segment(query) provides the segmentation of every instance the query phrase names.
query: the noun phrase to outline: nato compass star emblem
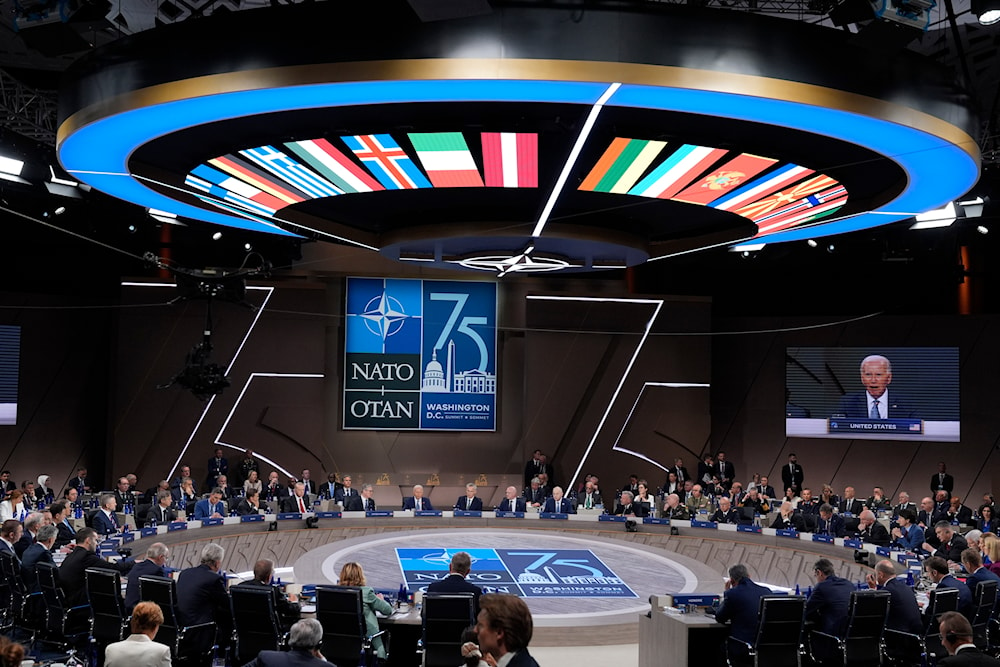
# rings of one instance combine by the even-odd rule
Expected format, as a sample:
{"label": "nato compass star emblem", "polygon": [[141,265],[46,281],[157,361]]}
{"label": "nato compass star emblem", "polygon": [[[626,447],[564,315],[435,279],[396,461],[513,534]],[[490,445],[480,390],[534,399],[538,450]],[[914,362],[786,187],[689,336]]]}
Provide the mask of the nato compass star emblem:
{"label": "nato compass star emblem", "polygon": [[360,315],[369,331],[383,340],[395,334],[401,330],[406,319],[410,317],[405,311],[400,301],[383,291],[381,295],[374,297],[368,302]]}

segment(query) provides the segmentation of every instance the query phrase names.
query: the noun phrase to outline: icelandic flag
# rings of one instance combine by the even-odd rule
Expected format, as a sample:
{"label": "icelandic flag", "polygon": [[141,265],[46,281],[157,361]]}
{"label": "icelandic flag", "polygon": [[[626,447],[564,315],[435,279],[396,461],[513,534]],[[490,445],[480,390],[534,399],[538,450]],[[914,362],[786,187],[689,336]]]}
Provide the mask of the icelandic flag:
{"label": "icelandic flag", "polygon": [[345,193],[370,192],[384,189],[381,184],[326,140],[320,139],[292,142],[284,145],[291,151],[310,166],[329,180],[338,188]]}
{"label": "icelandic flag", "polygon": [[624,194],[628,192],[666,145],[666,142],[623,138],[615,138],[579,187],[582,191],[593,191]]}
{"label": "icelandic flag", "polygon": [[410,158],[389,134],[376,134],[374,135],[358,135],[341,137],[344,142],[365,165],[386,190],[429,188],[431,184]]}
{"label": "icelandic flag", "polygon": [[628,192],[630,194],[654,198],[671,199],[725,154],[727,150],[684,144],[668,158],[659,165]]}
{"label": "icelandic flag", "polygon": [[420,162],[434,187],[483,187],[483,182],[473,157],[461,132],[440,132],[436,133],[410,133],[408,136]]}
{"label": "icelandic flag", "polygon": [[485,132],[481,134],[486,187],[533,188],[538,187],[538,135],[534,133],[501,133]]}

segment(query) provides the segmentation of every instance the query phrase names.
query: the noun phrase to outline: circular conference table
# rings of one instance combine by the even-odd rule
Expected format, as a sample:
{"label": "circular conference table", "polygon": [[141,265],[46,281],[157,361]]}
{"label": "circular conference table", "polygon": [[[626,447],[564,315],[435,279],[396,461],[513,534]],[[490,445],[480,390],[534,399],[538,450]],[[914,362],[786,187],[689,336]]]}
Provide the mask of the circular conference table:
{"label": "circular conference table", "polygon": [[[449,555],[460,550],[470,551],[474,562],[470,580],[488,589],[522,595],[533,612],[536,645],[589,645],[637,643],[639,616],[650,610],[650,596],[666,594],[722,594],[725,573],[732,564],[744,562],[754,580],[791,589],[812,585],[813,562],[822,556],[832,560],[839,575],[860,582],[870,568],[855,561],[856,550],[875,553],[878,548],[810,534],[781,534],[773,529],[658,519],[638,520],[635,532],[628,532],[621,518],[593,514],[543,515],[533,512],[502,517],[492,513],[381,511],[264,515],[182,522],[129,532],[102,544],[101,553],[111,554],[120,543],[139,557],[152,542],[163,542],[171,548],[170,566],[181,569],[199,564],[203,545],[215,541],[227,550],[223,566],[228,573],[249,573],[258,559],[270,558],[280,570],[282,579],[305,585],[336,583],[341,566],[350,560],[362,563],[370,586],[396,591],[405,576],[411,591],[446,575]],[[905,568],[906,554],[884,550],[902,572]]]}

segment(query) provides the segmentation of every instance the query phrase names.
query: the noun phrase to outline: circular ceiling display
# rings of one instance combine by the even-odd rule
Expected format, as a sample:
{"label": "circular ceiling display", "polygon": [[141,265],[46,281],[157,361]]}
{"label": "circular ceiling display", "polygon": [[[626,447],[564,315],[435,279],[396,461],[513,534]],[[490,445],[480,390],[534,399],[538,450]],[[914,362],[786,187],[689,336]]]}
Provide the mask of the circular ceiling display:
{"label": "circular ceiling display", "polygon": [[[216,224],[274,233],[302,235],[365,248],[394,259],[498,274],[579,271],[623,267],[719,245],[789,241],[858,230],[907,218],[955,199],[971,189],[979,175],[979,150],[964,128],[931,113],[936,105],[911,93],[905,103],[858,92],[763,74],[658,64],[581,59],[446,57],[432,57],[288,64],[206,73],[202,62],[187,76],[158,76],[113,85],[106,97],[80,91],[98,78],[116,76],[116,67],[93,64],[80,77],[59,129],[58,153],[65,170],[97,189],[141,205]],[[417,24],[411,42],[427,27]],[[468,37],[467,24],[453,28]]]}

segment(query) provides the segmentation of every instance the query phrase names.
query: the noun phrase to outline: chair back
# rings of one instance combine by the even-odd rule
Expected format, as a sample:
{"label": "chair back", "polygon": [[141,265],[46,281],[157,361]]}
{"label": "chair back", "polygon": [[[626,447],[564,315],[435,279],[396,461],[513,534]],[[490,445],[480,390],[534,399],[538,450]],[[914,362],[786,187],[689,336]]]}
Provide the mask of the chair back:
{"label": "chair back", "polygon": [[931,591],[928,596],[928,602],[924,618],[927,622],[926,635],[938,635],[938,619],[941,614],[950,611],[956,611],[958,603],[958,589],[943,588]]}
{"label": "chair back", "polygon": [[474,598],[472,593],[445,594],[441,593],[428,593],[424,596],[422,612],[422,643],[424,651],[424,667],[449,667],[462,663],[461,648],[463,631],[475,623],[474,606]]}
{"label": "chair back", "polygon": [[71,639],[90,632],[90,612],[88,604],[69,609],[59,582],[58,567],[52,563],[40,562],[36,565],[36,572],[43,599],[47,612],[46,629],[58,638]]}
{"label": "chair back", "polygon": [[805,596],[785,596],[763,596],[760,601],[758,629],[754,645],[755,660],[756,664],[778,667],[793,666],[799,665],[801,640],[804,622]]}
{"label": "chair back", "polygon": [[107,644],[123,640],[128,634],[128,620],[121,592],[121,576],[116,570],[96,568],[88,568],[85,572],[86,591],[91,606],[93,621],[93,635],[99,644]]}
{"label": "chair back", "polygon": [[344,586],[318,586],[316,590],[316,617],[323,627],[324,632],[321,652],[332,663],[356,666],[363,659],[365,646],[366,626],[363,610],[362,592],[360,588]]}
{"label": "chair back", "polygon": [[164,621],[158,631],[154,640],[171,648],[172,655],[176,653],[178,633],[182,625],[178,617],[177,606],[176,583],[172,578],[149,576],[143,576],[139,578],[140,594],[140,601],[155,602],[160,608],[164,617]]}
{"label": "chair back", "polygon": [[991,618],[993,617],[998,593],[998,585],[996,581],[980,581],[974,591],[972,623],[974,642],[978,648],[985,651],[988,647],[988,630]]}
{"label": "chair back", "polygon": [[739,519],[739,523],[745,525],[749,525],[754,523],[756,511],[755,507],[741,507],[737,508]]}
{"label": "chair back", "polygon": [[242,665],[251,661],[263,650],[280,650],[283,644],[281,627],[274,604],[274,594],[270,587],[262,585],[258,586],[239,585],[230,588],[236,639],[237,663]]}

